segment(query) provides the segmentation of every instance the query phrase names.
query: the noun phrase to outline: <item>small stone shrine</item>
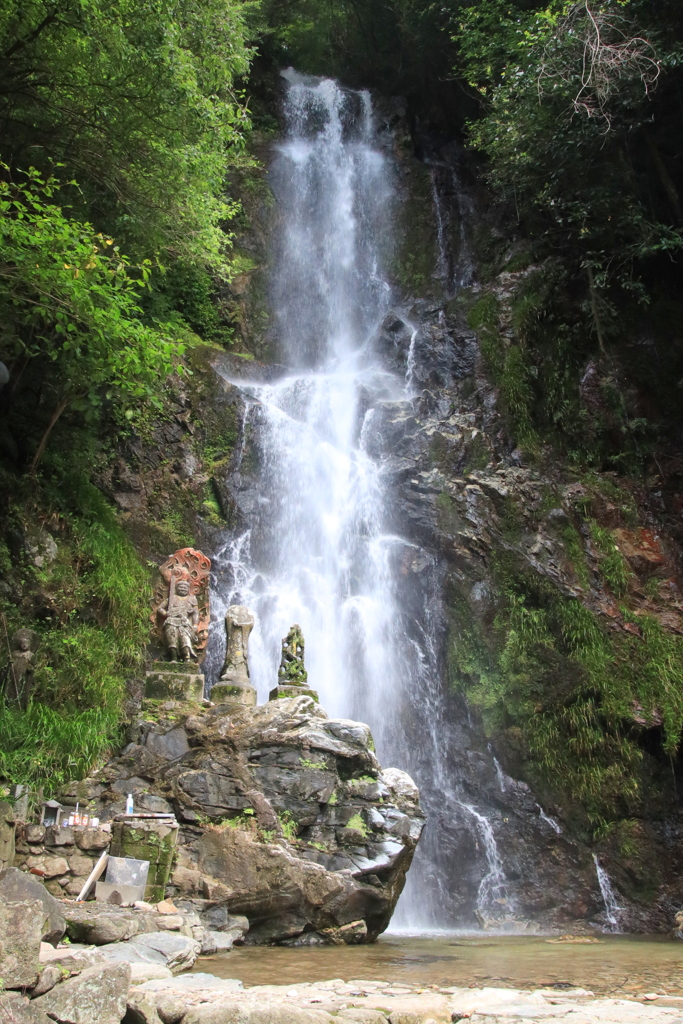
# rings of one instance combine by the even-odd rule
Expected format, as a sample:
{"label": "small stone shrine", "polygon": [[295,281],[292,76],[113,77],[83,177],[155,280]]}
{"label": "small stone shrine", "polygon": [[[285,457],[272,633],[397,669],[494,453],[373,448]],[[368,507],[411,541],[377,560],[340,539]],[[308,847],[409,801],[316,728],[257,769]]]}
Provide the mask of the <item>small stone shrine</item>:
{"label": "small stone shrine", "polygon": [[150,699],[167,699],[183,701],[201,701],[204,695],[204,677],[199,668],[205,654],[210,619],[209,588],[210,559],[202,553],[191,548],[177,550],[160,568],[151,618],[157,639],[162,644],[168,660],[156,660],[146,675],[145,698]]}
{"label": "small stone shrine", "polygon": [[226,656],[220,680],[211,690],[211,699],[214,703],[257,706],[257,692],[250,682],[248,663],[248,649],[249,637],[254,625],[254,616],[247,607],[239,605],[231,605],[226,613],[225,620],[227,639]]}
{"label": "small stone shrine", "polygon": [[300,625],[295,624],[290,629],[287,635],[282,642],[282,653],[280,667],[278,673],[278,684],[269,694],[269,700],[299,696],[303,694],[310,696],[318,703],[317,691],[307,688],[307,674],[304,664],[304,654],[305,644]]}

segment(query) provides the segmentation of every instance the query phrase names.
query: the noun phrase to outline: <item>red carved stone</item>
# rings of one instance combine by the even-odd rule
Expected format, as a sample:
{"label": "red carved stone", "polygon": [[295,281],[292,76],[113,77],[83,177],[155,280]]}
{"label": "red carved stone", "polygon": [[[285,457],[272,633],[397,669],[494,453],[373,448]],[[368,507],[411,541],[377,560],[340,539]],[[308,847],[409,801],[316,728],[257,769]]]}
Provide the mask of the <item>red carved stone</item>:
{"label": "red carved stone", "polygon": [[158,637],[162,640],[164,619],[159,609],[171,599],[177,583],[182,579],[190,583],[190,591],[197,599],[199,611],[199,621],[197,627],[197,639],[193,647],[201,657],[207,645],[210,619],[209,588],[211,560],[201,552],[188,547],[177,551],[162,564],[159,569],[160,577],[155,588],[151,619]]}

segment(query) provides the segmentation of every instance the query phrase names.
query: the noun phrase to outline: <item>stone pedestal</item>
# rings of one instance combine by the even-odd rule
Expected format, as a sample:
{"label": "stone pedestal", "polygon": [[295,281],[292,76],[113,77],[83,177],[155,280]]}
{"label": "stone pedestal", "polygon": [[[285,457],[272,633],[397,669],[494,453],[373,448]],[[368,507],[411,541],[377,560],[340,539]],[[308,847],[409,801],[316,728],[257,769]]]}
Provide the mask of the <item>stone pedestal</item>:
{"label": "stone pedestal", "polygon": [[247,677],[234,675],[235,677],[225,676],[211,688],[210,698],[214,703],[241,706],[253,707],[257,705],[257,692]]}
{"label": "stone pedestal", "polygon": [[149,861],[150,865],[144,899],[150,902],[159,902],[165,898],[165,888],[169,880],[178,837],[178,822],[172,817],[160,819],[136,817],[131,817],[126,820],[117,820],[113,822],[110,855],[116,857],[126,857]]}
{"label": "stone pedestal", "polygon": [[317,691],[308,688],[304,686],[291,684],[279,684],[269,692],[269,701],[285,698],[291,698],[304,695],[310,697],[317,703],[319,703],[319,697]]}
{"label": "stone pedestal", "polygon": [[156,700],[169,700],[197,702],[201,702],[204,696],[205,678],[201,673],[196,663],[168,662],[155,662],[151,670],[146,673],[145,698]]}

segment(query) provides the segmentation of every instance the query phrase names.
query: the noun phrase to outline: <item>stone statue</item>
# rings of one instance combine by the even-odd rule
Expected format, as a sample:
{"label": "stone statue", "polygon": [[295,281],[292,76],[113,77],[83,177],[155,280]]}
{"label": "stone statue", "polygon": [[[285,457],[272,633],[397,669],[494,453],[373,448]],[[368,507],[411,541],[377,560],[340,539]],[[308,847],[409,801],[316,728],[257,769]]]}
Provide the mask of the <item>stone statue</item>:
{"label": "stone statue", "polygon": [[156,588],[152,621],[167,650],[169,661],[176,662],[179,657],[186,662],[201,660],[207,644],[210,615],[209,602],[209,575],[211,562],[204,554],[189,548],[179,550],[160,567],[160,581]]}
{"label": "stone statue", "polygon": [[183,661],[188,662],[198,659],[194,645],[198,643],[199,606],[196,598],[190,591],[190,584],[188,580],[181,578],[176,582],[172,580],[168,600],[158,608],[158,615],[164,620],[162,630],[170,661],[177,662],[179,651]]}
{"label": "stone statue", "polygon": [[305,685],[308,678],[304,665],[304,639],[300,626],[295,624],[290,629],[287,635],[282,642],[282,653],[281,662],[278,674],[278,682],[282,685]]}
{"label": "stone statue", "polygon": [[221,682],[249,681],[248,656],[248,649],[249,637],[254,625],[254,616],[245,606],[237,605],[231,605],[226,613],[225,620],[227,639],[227,644],[225,661],[221,675]]}
{"label": "stone statue", "polygon": [[304,639],[300,626],[295,624],[290,629],[287,635],[282,641],[282,653],[277,685],[270,691],[269,697],[270,701],[285,698],[298,698],[302,696],[309,696],[317,703],[319,699],[316,691],[311,689],[307,686],[308,674],[304,666]]}
{"label": "stone statue", "polygon": [[5,694],[7,702],[25,709],[28,703],[32,691],[35,666],[35,650],[38,644],[38,635],[32,630],[25,627],[14,632],[11,642],[11,660],[5,672]]}
{"label": "stone statue", "polygon": [[236,709],[246,706],[257,706],[257,692],[250,682],[248,663],[248,649],[249,637],[254,625],[254,616],[247,607],[239,605],[231,605],[226,613],[225,620],[227,639],[226,656],[220,680],[211,690],[211,700],[215,703],[225,704]]}

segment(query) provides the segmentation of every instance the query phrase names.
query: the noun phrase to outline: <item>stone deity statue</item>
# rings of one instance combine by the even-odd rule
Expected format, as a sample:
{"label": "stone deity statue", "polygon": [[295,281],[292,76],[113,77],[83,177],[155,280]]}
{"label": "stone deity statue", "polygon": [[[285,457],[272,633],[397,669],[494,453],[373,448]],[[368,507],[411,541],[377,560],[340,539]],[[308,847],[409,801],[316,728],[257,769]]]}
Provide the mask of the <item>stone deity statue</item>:
{"label": "stone deity statue", "polygon": [[32,629],[22,628],[14,633],[11,643],[11,660],[5,671],[4,690],[8,703],[26,709],[32,691],[35,666],[35,650],[38,640],[38,636]]}
{"label": "stone deity statue", "polygon": [[168,600],[161,605],[158,611],[159,616],[164,620],[162,629],[170,661],[177,661],[179,652],[184,662],[197,661],[197,654],[194,646],[198,641],[199,609],[197,599],[190,591],[190,582],[181,578],[174,585],[172,581]]}
{"label": "stone deity statue", "polygon": [[237,605],[231,605],[226,613],[225,620],[227,639],[227,644],[225,661],[221,675],[221,682],[249,682],[248,655],[248,649],[249,637],[254,625],[254,616],[245,606]]}
{"label": "stone deity statue", "polygon": [[210,617],[208,586],[211,562],[204,554],[186,547],[174,553],[160,568],[160,579],[155,592],[154,607],[152,618],[158,636],[163,642],[171,662],[181,660],[188,662],[201,661],[208,639],[208,629]]}
{"label": "stone deity statue", "polygon": [[278,674],[278,682],[282,685],[305,685],[308,678],[304,665],[304,638],[300,626],[295,624],[290,629],[287,635],[282,642],[282,653],[281,662]]}

